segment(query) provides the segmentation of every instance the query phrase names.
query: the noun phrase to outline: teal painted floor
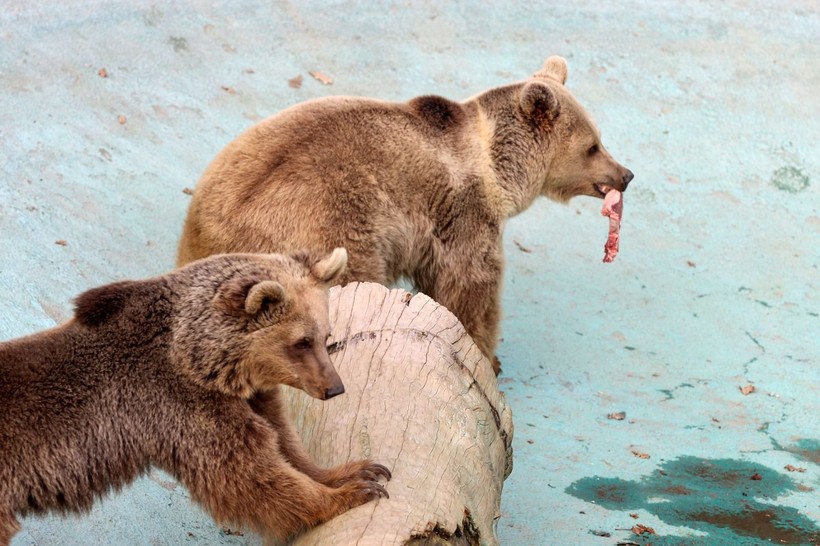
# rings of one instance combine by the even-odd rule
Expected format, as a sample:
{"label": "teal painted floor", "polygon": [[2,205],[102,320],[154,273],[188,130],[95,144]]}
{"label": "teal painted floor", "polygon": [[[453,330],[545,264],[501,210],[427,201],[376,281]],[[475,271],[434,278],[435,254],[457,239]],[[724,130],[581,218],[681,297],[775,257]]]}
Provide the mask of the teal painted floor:
{"label": "teal painted floor", "polygon": [[[568,85],[597,120],[610,153],[636,173],[626,197],[620,254],[614,264],[601,264],[607,225],[598,200],[578,198],[566,206],[542,200],[507,226],[501,384],[514,411],[515,469],[505,485],[498,533],[507,545],[613,545],[620,542],[657,545],[812,544],[820,540],[820,52],[820,5],[816,1],[636,2],[475,3],[459,2],[136,2],[92,0],[55,2],[0,1],[0,339],[24,335],[68,319],[73,297],[84,289],[121,278],[151,276],[171,268],[190,189],[216,152],[250,124],[298,101],[330,94],[365,95],[398,101],[433,92],[457,100],[532,74],[549,54],[563,54],[571,65]],[[169,477],[154,473],[80,519],[28,518],[12,545],[92,545],[259,544],[257,537],[223,534]],[[657,533],[637,536],[630,529],[639,522]],[[333,85],[322,85],[309,71],[330,75]]]}

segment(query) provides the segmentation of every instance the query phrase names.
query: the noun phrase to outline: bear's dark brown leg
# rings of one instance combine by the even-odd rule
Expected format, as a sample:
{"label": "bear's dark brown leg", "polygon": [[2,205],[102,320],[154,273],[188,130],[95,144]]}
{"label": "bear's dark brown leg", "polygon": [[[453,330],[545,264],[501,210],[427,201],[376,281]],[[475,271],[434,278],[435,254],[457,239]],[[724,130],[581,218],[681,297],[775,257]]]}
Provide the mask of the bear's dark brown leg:
{"label": "bear's dark brown leg", "polygon": [[305,450],[302,442],[288,418],[278,390],[257,393],[250,401],[251,408],[257,413],[269,421],[277,432],[280,453],[293,467],[320,483],[332,488],[336,488],[352,480],[367,480],[376,481],[380,476],[390,480],[391,472],[383,465],[366,460],[351,461],[328,469],[322,468],[317,465]]}

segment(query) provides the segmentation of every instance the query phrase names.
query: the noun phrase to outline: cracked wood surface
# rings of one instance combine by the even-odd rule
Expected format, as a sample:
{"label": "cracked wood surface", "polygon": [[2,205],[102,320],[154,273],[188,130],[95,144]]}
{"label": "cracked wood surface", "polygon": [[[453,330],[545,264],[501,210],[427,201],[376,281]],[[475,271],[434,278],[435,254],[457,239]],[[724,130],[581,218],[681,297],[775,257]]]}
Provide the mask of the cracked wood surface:
{"label": "cracked wood surface", "polygon": [[330,315],[333,326],[330,355],[345,384],[346,393],[327,402],[312,399],[300,391],[287,389],[295,422],[308,451],[320,465],[331,466],[353,459],[369,458],[390,468],[394,478],[385,485],[391,497],[360,506],[295,539],[291,544],[300,546],[397,545],[434,531],[438,536],[462,533],[468,521],[480,537],[479,544],[498,545],[494,524],[499,517],[502,485],[512,468],[512,415],[489,363],[454,316],[447,309],[421,293],[411,297],[405,290],[391,290],[374,283],[354,283],[331,289]]}

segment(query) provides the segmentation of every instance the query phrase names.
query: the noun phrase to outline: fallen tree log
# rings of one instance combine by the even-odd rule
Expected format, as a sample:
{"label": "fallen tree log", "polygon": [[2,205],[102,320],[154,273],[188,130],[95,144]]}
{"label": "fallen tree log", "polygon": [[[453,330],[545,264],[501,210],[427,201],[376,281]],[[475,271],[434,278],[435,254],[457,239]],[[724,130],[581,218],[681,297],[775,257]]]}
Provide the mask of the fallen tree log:
{"label": "fallen tree log", "polygon": [[293,546],[398,545],[498,545],[495,529],[500,513],[501,485],[512,469],[512,416],[503,394],[499,392],[493,369],[455,317],[448,310],[421,293],[414,296],[403,290],[391,290],[374,283],[355,283],[330,290],[331,358],[345,385],[346,393],[323,403],[293,389],[285,389],[296,426],[308,451],[318,464],[329,467],[352,459],[369,458],[389,467],[394,477],[385,485],[391,497],[362,505],[294,539]]}

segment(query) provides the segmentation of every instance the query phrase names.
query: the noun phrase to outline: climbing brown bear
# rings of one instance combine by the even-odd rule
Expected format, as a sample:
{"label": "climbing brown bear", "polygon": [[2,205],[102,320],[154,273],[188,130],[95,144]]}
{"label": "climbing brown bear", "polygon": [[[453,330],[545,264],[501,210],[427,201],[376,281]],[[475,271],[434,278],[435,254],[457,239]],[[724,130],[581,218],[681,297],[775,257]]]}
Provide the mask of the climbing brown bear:
{"label": "climbing brown bear", "polygon": [[283,407],[277,385],[290,385],[324,401],[345,391],[329,359],[325,343],[330,331],[326,288],[341,276],[348,257],[341,247],[327,256],[307,252],[290,255],[220,255],[201,260],[165,275],[146,280],[120,282],[87,291],[77,298],[74,319],[56,328],[0,344],[0,545],[7,546],[19,526],[16,515],[89,511],[95,499],[124,486],[155,465],[176,477],[218,522],[246,526],[267,536],[282,538],[321,523],[352,508],[388,494],[376,480],[391,477],[387,467],[365,460],[349,462],[330,469],[319,468],[307,455]]}

